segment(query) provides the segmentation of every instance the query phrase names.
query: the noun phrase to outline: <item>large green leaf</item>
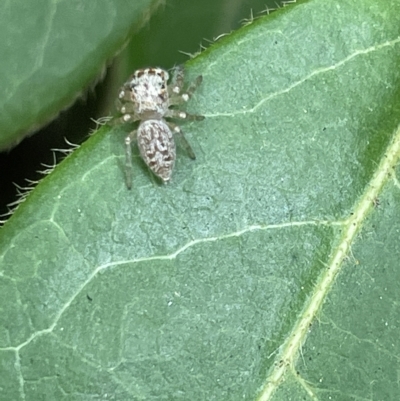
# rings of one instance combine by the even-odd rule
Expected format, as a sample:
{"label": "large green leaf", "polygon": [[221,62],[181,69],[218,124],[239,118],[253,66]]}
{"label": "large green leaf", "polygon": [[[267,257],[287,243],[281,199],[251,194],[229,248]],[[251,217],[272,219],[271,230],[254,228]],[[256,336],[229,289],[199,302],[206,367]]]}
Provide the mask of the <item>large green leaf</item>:
{"label": "large green leaf", "polygon": [[0,14],[0,52],[1,56],[0,71],[0,85],[2,92],[0,99],[0,149],[8,147],[33,130],[38,128],[52,118],[62,109],[71,104],[104,69],[106,64],[129,38],[133,29],[145,19],[149,8],[154,1],[148,0],[102,0],[92,1],[70,0],[35,0],[25,1],[3,1]]}
{"label": "large green leaf", "polygon": [[400,81],[400,3],[396,0],[333,1],[320,0],[300,3],[260,19],[211,47],[188,66],[188,80],[202,72],[205,80],[188,109],[206,114],[206,120],[183,127],[198,157],[193,162],[181,150],[172,183],[163,187],[151,176],[135,152],[134,188],[130,191],[125,188],[123,139],[128,128],[103,128],[42,181],[1,230],[0,393],[5,400],[161,400],[394,400],[398,398],[400,298],[398,265],[400,221],[399,213]]}

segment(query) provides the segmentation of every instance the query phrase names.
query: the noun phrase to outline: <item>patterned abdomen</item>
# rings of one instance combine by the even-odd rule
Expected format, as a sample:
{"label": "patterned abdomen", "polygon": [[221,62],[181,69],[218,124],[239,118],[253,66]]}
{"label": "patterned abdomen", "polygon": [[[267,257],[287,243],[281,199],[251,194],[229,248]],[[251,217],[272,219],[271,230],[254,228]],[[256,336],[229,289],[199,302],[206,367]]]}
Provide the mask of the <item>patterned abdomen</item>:
{"label": "patterned abdomen", "polygon": [[162,120],[151,119],[143,121],[138,127],[137,136],[138,145],[140,153],[143,159],[155,175],[161,178],[165,182],[170,180],[176,156],[176,148],[173,135],[167,124]]}

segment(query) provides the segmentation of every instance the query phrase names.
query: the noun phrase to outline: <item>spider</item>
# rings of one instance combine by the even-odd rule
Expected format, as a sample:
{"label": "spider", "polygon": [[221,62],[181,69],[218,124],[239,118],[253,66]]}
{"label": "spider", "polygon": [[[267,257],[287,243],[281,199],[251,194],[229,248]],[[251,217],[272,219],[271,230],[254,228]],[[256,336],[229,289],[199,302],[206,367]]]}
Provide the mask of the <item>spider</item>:
{"label": "spider", "polygon": [[128,123],[140,120],[138,128],[128,134],[125,139],[126,153],[126,184],[129,190],[132,186],[132,143],[136,138],[141,156],[151,171],[165,183],[170,180],[176,157],[176,147],[173,135],[178,135],[190,158],[195,160],[195,154],[178,125],[166,120],[168,118],[194,121],[204,120],[204,116],[191,114],[185,112],[171,107],[188,101],[202,81],[202,75],[198,76],[185,92],[181,92],[184,85],[184,70],[182,66],[177,66],[174,71],[171,84],[167,85],[169,77],[168,72],[160,68],[149,68],[137,70],[120,89],[116,106],[122,116],[115,121],[119,123]]}

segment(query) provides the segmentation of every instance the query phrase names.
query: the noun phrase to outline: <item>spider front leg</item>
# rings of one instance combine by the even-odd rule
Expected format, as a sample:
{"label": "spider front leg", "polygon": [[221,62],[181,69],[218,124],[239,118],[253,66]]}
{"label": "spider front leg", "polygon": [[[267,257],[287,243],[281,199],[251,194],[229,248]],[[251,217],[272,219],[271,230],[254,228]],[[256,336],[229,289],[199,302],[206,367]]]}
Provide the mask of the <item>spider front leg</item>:
{"label": "spider front leg", "polygon": [[190,121],[199,121],[204,120],[205,117],[201,115],[196,115],[185,112],[180,110],[174,109],[168,109],[164,116],[164,117],[171,118],[180,119]]}
{"label": "spider front leg", "polygon": [[201,75],[196,78],[191,84],[185,92],[181,94],[183,88],[184,82],[184,70],[183,66],[178,66],[175,70],[171,85],[168,87],[169,91],[170,99],[170,105],[174,105],[179,104],[183,102],[187,102],[190,99],[197,88],[201,83],[203,79]]}
{"label": "spider front leg", "polygon": [[195,160],[197,158],[196,157],[193,150],[191,146],[187,140],[179,126],[173,123],[169,122],[167,122],[167,124],[174,134],[178,136],[181,140],[182,145],[185,149],[191,159]]}
{"label": "spider front leg", "polygon": [[118,111],[123,114],[135,114],[135,107],[133,103],[131,102],[124,102],[118,99],[117,99],[115,103],[115,106]]}
{"label": "spider front leg", "polygon": [[185,93],[181,95],[184,101],[188,101],[192,96],[195,91],[202,82],[203,78],[201,74],[200,76],[197,77],[194,82],[192,82]]}
{"label": "spider front leg", "polygon": [[184,68],[181,64],[174,69],[174,71],[172,80],[171,85],[168,86],[169,97],[173,97],[175,95],[179,95],[184,85]]}
{"label": "spider front leg", "polygon": [[125,83],[120,89],[120,93],[119,91],[117,102],[118,100],[120,101],[131,102],[132,100],[131,94],[131,90],[128,83]]}
{"label": "spider front leg", "polygon": [[134,122],[140,119],[140,118],[136,113],[134,105],[131,103],[125,103],[118,99],[115,103],[115,104],[117,111],[123,115],[121,116],[113,119],[110,123],[111,126],[120,125],[122,124]]}
{"label": "spider front leg", "polygon": [[126,181],[126,185],[128,189],[132,189],[132,143],[136,138],[137,134],[137,130],[133,130],[135,131],[130,132],[126,138],[125,139],[125,165]]}
{"label": "spider front leg", "polygon": [[138,120],[139,118],[135,115],[137,114],[132,113],[130,114],[128,113],[116,118],[113,118],[109,123],[110,126],[117,126],[122,124],[134,122]]}

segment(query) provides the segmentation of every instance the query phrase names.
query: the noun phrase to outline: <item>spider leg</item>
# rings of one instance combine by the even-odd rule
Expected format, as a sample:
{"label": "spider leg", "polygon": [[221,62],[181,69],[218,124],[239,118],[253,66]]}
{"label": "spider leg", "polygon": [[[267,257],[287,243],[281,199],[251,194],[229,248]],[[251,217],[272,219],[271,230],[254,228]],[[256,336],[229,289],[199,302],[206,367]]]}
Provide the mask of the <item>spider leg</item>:
{"label": "spider leg", "polygon": [[115,117],[107,124],[110,126],[116,126],[128,123],[131,123],[136,121],[140,119],[135,113],[126,113],[119,117]]}
{"label": "spider leg", "polygon": [[190,121],[199,121],[204,120],[205,117],[201,115],[196,115],[185,112],[180,110],[174,109],[168,109],[165,114],[164,117],[179,119]]}
{"label": "spider leg", "polygon": [[191,146],[187,140],[179,126],[173,123],[169,122],[166,123],[169,127],[174,133],[176,135],[181,139],[182,146],[183,146],[191,159],[195,160],[197,158],[196,157],[193,150]]}
{"label": "spider leg", "polygon": [[132,189],[132,148],[131,144],[135,139],[137,134],[137,130],[133,130],[135,131],[130,132],[126,138],[125,139],[125,144],[126,148],[125,151],[125,163],[126,181],[126,185],[128,189]]}
{"label": "spider leg", "polygon": [[[188,99],[184,101],[186,101],[190,99],[194,92],[197,88],[202,82],[203,78],[202,75],[199,75],[190,85],[187,90],[186,93],[188,95]],[[182,96],[183,98],[183,95]]]}
{"label": "spider leg", "polygon": [[179,65],[174,69],[172,81],[168,88],[170,96],[179,95],[184,85],[184,67],[181,65]]}
{"label": "spider leg", "polygon": [[201,75],[196,78],[195,81],[190,84],[188,88],[185,92],[181,93],[184,83],[184,71],[183,66],[178,66],[175,70],[173,79],[171,84],[169,88],[170,101],[170,105],[174,105],[186,102],[190,99],[197,88],[202,82],[203,79]]}
{"label": "spider leg", "polygon": [[121,87],[118,96],[118,100],[123,101],[132,101],[130,88],[127,86],[125,85]]}
{"label": "spider leg", "polygon": [[[127,103],[122,102],[119,100],[118,99],[115,103],[115,105],[118,111],[122,114],[130,114],[134,115],[135,113],[135,106],[133,103],[125,102]],[[138,119],[140,118],[135,118]]]}
{"label": "spider leg", "polygon": [[133,103],[126,102],[126,103],[122,101],[118,98],[115,102],[115,105],[118,112],[122,114],[122,116],[120,116],[111,120],[110,125],[113,126],[122,124],[136,121],[140,119],[135,110],[135,107]]}

